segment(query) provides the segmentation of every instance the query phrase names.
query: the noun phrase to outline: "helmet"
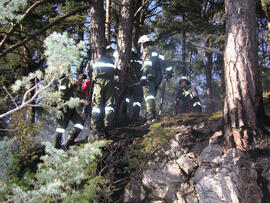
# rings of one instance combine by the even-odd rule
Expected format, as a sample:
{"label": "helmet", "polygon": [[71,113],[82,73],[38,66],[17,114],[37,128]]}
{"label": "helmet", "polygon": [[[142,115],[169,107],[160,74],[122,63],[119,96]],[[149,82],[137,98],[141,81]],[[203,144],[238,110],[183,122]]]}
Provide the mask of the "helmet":
{"label": "helmet", "polygon": [[183,80],[185,80],[187,83],[187,85],[190,85],[190,82],[186,76],[182,76],[179,81],[179,83]]}
{"label": "helmet", "polygon": [[140,37],[138,41],[138,45],[139,44],[147,42],[151,42],[152,41],[150,37],[148,35],[144,35]]}
{"label": "helmet", "polygon": [[132,47],[131,51],[133,52],[131,53],[137,54],[137,52],[136,48]]}
{"label": "helmet", "polygon": [[107,46],[106,45],[106,50],[109,52],[113,52],[114,50],[112,44],[111,44]]}

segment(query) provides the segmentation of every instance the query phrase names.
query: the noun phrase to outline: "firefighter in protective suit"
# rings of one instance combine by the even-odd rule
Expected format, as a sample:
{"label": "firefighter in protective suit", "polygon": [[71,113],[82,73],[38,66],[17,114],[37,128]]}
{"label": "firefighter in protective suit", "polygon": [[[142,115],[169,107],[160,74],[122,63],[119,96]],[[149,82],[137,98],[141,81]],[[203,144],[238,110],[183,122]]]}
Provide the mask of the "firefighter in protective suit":
{"label": "firefighter in protective suit", "polygon": [[[83,125],[83,120],[78,113],[75,108],[65,107],[61,108],[62,114],[61,118],[57,118],[58,127],[57,127],[53,143],[54,147],[59,149],[60,148],[68,149],[69,147],[75,143],[74,139],[75,140],[84,126]],[[76,82],[72,81],[65,75],[60,78],[59,83],[58,89],[61,93],[61,98],[63,101],[67,101],[72,97],[74,97],[74,95],[78,89],[79,86],[83,79],[83,75],[80,75],[78,81]],[[73,128],[69,133],[67,140],[65,144],[62,144],[62,138],[68,125],[70,120],[71,120],[73,124]]]}
{"label": "firefighter in protective suit", "polygon": [[124,111],[126,115],[126,117],[129,123],[133,123],[137,121],[139,117],[140,112],[141,104],[143,100],[143,90],[141,85],[140,84],[141,72],[142,62],[139,58],[139,57],[135,48],[132,48],[132,57],[130,61],[130,65],[127,70],[127,77],[126,75],[127,82],[127,86],[128,86],[125,99],[125,106]]}
{"label": "firefighter in protective suit", "polygon": [[113,125],[114,116],[115,90],[114,77],[115,71],[115,67],[114,63],[112,59],[109,55],[105,47],[99,47],[97,51],[97,58],[89,63],[87,70],[90,77],[91,73],[93,82],[94,80],[94,85],[92,99],[92,109],[91,126],[92,130],[91,134],[93,135],[99,136],[102,129],[107,128],[111,128]]}
{"label": "firefighter in protective suit", "polygon": [[146,109],[147,123],[150,124],[154,122],[155,121],[156,113],[156,102],[155,102],[157,91],[161,82],[162,78],[162,65],[164,60],[164,56],[160,54],[155,50],[152,47],[152,41],[150,37],[146,35],[144,35],[139,38],[138,43],[142,50],[143,50],[142,57],[142,76],[140,80],[141,84],[143,87],[144,99],[146,103]]}
{"label": "firefighter in protective suit", "polygon": [[176,96],[176,114],[181,113],[198,112],[202,112],[201,104],[200,101],[197,90],[196,89],[191,87],[191,84],[187,77],[183,76],[180,80],[179,82],[180,88],[177,93]]}

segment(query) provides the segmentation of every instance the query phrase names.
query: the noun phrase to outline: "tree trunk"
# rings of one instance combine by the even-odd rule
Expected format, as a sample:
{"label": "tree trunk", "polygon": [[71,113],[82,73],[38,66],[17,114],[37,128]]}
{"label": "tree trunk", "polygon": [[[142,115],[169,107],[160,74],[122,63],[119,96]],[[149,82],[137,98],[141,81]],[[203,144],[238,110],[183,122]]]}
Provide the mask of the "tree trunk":
{"label": "tree trunk", "polygon": [[[206,70],[207,92],[207,112],[212,112],[214,110],[213,101],[213,95],[212,78],[212,72],[213,64],[212,57],[213,53],[211,52],[206,52],[205,55],[205,66]],[[211,39],[207,38],[205,41],[205,45],[206,47],[210,47],[212,46],[211,41]]]}
{"label": "tree trunk", "polygon": [[123,0],[122,3],[120,18],[119,29],[117,40],[117,44],[118,52],[119,56],[117,61],[116,59],[116,67],[120,70],[119,83],[119,91],[117,96],[118,106],[119,107],[121,99],[125,91],[126,86],[125,84],[126,71],[130,64],[131,55],[132,39],[132,35],[134,8],[133,1],[131,0]]}
{"label": "tree trunk", "polygon": [[182,50],[182,57],[183,67],[182,74],[183,76],[187,76],[188,75],[187,68],[187,43],[186,32],[183,32],[182,34],[183,38],[182,43],[183,44],[182,47],[183,47]]}
{"label": "tree trunk", "polygon": [[255,1],[253,0],[240,1],[230,0],[225,0],[226,18],[226,43],[224,55],[225,80],[226,90],[226,97],[224,103],[225,141],[227,149],[234,147],[244,150],[247,149],[249,142],[258,135],[259,123],[263,116],[262,88],[261,87],[260,75],[257,69],[258,65],[257,43],[256,36],[256,24]]}
{"label": "tree trunk", "polygon": [[91,21],[90,24],[90,35],[91,53],[91,57],[92,59],[96,58],[97,54],[97,48],[100,47],[104,46],[106,45],[105,36],[105,17],[104,4],[102,0],[93,0],[95,1],[90,1],[92,2],[92,6],[90,10],[90,17]]}
{"label": "tree trunk", "polygon": [[110,31],[111,25],[111,7],[112,1],[110,0],[106,0],[106,12],[105,27],[105,37],[108,45],[109,43],[110,45],[111,39]]}
{"label": "tree trunk", "polygon": [[267,35],[267,45],[269,52],[270,50],[270,2],[266,0],[261,0],[262,7],[265,13],[266,18],[267,22],[267,26],[268,30]]}
{"label": "tree trunk", "polygon": [[[136,49],[139,52],[138,40],[142,33],[141,32],[142,28],[144,24],[145,16],[145,14],[143,8],[140,12],[136,13],[136,14],[133,19],[133,33],[132,44]],[[140,9],[143,3],[142,0],[137,0],[134,7],[135,7],[135,11],[138,11],[138,9]]]}

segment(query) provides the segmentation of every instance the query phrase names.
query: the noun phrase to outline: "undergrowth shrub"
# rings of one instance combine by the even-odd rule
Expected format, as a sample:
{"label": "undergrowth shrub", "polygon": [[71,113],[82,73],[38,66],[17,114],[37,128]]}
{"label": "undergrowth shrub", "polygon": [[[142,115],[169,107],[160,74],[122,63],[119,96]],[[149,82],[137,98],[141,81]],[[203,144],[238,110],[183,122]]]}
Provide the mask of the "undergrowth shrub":
{"label": "undergrowth shrub", "polygon": [[[93,143],[87,143],[80,147],[72,146],[68,152],[66,152],[60,149],[55,149],[50,143],[46,143],[46,155],[41,157],[43,162],[38,165],[38,168],[34,177],[26,173],[24,177],[29,184],[28,187],[22,186],[14,181],[12,182],[5,182],[4,186],[1,198],[13,202],[33,203],[38,202],[90,202],[98,202],[98,193],[100,189],[100,186],[104,181],[103,177],[95,175],[99,159],[102,153],[101,148],[106,145],[106,141],[97,141]],[[0,164],[3,162],[3,156],[1,156]],[[6,164],[8,169],[11,164]],[[9,191],[5,193],[3,193],[4,191]],[[11,153],[9,157],[12,157]]]}
{"label": "undergrowth shrub", "polygon": [[13,150],[11,146],[11,142],[7,140],[4,140],[0,142],[0,168],[1,166],[0,174],[0,186],[1,184],[0,191],[0,201],[2,202],[7,199],[4,196],[10,192],[9,187],[9,186],[18,181],[18,179],[16,175],[18,172],[18,159],[12,154],[14,154]]}
{"label": "undergrowth shrub", "polygon": [[169,128],[163,127],[161,123],[155,123],[150,126],[150,130],[148,134],[144,135],[143,139],[142,140],[138,142],[138,141],[133,144],[133,148],[130,152],[126,154],[125,158],[128,162],[128,166],[126,169],[129,173],[134,172],[138,172],[148,166],[149,160],[153,159],[157,154],[159,152],[163,150],[166,150],[169,146],[169,142],[174,136],[174,134]]}

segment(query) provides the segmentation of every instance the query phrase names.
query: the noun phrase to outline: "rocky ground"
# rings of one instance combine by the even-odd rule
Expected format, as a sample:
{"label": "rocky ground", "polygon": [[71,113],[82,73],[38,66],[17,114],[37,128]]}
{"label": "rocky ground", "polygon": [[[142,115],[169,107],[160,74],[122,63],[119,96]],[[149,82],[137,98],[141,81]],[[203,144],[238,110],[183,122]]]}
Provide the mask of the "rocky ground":
{"label": "rocky ground", "polygon": [[[150,130],[148,125],[139,125],[116,128],[112,130],[107,134],[107,138],[112,141],[108,148],[104,150],[104,156],[100,167],[102,174],[109,179],[108,187],[114,191],[109,194],[110,198],[104,198],[103,202],[171,202],[178,203],[203,202],[207,203],[212,202],[259,202],[263,203],[270,202],[270,137],[266,130],[265,135],[258,139],[252,150],[245,152],[234,149],[225,152],[222,146],[222,113],[214,114],[193,114],[179,115],[172,117],[164,117],[159,121],[164,128],[168,128],[173,132],[174,136],[170,141],[167,148],[155,151],[152,160],[147,160],[148,163],[141,167],[139,172],[132,172],[124,170],[131,164],[124,157],[132,152]],[[265,99],[265,109],[268,114],[270,111],[270,96]]]}
{"label": "rocky ground", "polygon": [[[222,143],[222,131],[223,127],[222,118],[222,112],[212,114],[187,114],[163,117],[156,124],[163,126],[154,130],[151,126],[140,123],[123,127],[115,128],[107,132],[105,137],[110,141],[108,147],[104,149],[98,173],[108,179],[103,188],[100,198],[100,202],[111,202],[115,203],[120,202],[141,203],[191,203],[201,202],[205,203],[234,202],[266,203],[270,202],[270,142],[269,127],[257,141],[251,150],[244,152],[234,149],[225,152]],[[270,115],[270,94],[264,98],[265,108],[268,115]],[[88,134],[89,130],[84,130],[80,136],[79,144],[85,140]],[[164,139],[164,131],[161,129],[169,129],[173,136],[168,138]],[[138,150],[147,138],[151,147]],[[157,143],[150,137],[161,138]],[[163,143],[164,147],[160,147]]]}

